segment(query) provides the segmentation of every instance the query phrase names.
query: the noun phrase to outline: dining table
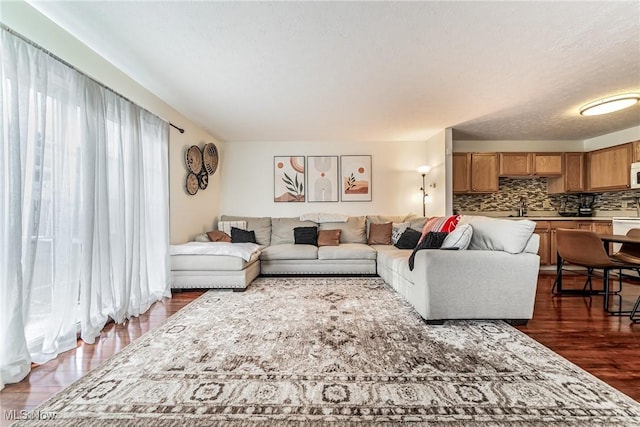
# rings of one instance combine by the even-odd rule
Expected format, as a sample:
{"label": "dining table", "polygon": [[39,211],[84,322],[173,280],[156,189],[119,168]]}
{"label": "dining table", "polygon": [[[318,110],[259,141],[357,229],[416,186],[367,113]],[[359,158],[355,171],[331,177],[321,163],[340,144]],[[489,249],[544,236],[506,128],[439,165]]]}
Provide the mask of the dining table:
{"label": "dining table", "polygon": [[[579,295],[583,296],[598,295],[602,295],[607,291],[604,289],[563,289],[561,272],[562,268],[562,258],[559,253],[557,253],[556,278],[554,286],[555,290],[554,295]],[[625,235],[609,234],[604,233],[602,234],[598,233],[597,235],[602,241],[606,252],[610,256],[610,243],[635,244],[640,245],[640,237],[634,237]]]}

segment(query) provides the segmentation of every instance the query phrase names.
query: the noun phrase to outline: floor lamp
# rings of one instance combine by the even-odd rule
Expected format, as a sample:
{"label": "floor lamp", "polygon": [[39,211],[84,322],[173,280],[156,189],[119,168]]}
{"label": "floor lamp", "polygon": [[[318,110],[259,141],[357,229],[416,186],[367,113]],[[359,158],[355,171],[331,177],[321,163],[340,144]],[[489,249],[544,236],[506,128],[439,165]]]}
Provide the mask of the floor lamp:
{"label": "floor lamp", "polygon": [[426,192],[426,175],[430,172],[431,168],[432,167],[425,165],[421,165],[423,166],[418,167],[417,171],[421,174],[422,178],[422,187],[419,189],[423,192],[422,193],[423,217],[426,216],[426,206],[427,200],[429,196]]}

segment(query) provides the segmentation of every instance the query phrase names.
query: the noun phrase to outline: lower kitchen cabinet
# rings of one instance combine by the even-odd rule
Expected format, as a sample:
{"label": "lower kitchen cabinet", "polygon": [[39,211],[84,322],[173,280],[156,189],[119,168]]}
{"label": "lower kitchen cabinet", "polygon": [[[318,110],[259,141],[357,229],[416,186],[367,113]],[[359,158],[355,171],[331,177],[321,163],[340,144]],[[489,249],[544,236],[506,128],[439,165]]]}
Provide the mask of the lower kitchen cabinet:
{"label": "lower kitchen cabinet", "polygon": [[550,226],[549,221],[536,221],[536,227],[534,233],[539,235],[540,239],[538,254],[540,257],[540,265],[550,265],[551,262],[550,257]]}

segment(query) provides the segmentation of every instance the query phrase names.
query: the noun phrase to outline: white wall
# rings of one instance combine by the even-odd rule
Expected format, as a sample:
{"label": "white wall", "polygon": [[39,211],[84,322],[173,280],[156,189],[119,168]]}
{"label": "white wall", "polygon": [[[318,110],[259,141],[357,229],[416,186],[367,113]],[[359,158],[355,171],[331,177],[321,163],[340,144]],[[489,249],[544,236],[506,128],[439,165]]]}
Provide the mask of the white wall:
{"label": "white wall", "polygon": [[[421,177],[416,170],[418,166],[439,159],[440,154],[428,152],[425,141],[413,142],[334,142],[228,142],[225,147],[225,155],[221,163],[222,175],[221,213],[235,215],[285,217],[291,217],[313,212],[340,213],[352,215],[377,214],[395,214],[422,213],[421,195]],[[273,202],[273,157],[295,155],[372,155],[372,202],[277,203]]]}
{"label": "white wall", "polygon": [[640,126],[630,128],[594,138],[585,140],[584,143],[585,151],[591,151],[612,146],[634,141],[640,140]]}
{"label": "white wall", "polygon": [[426,208],[426,216],[441,216],[446,215],[448,194],[446,180],[447,163],[445,130],[444,129],[427,140],[426,145],[427,158],[425,164],[433,167],[426,177],[426,190],[431,199]]}
{"label": "white wall", "polygon": [[214,218],[218,215],[220,189],[221,185],[219,172],[211,176],[207,190],[199,192],[193,197],[186,194],[184,182],[187,172],[184,162],[185,151],[188,147],[195,144],[201,147],[207,142],[215,142],[223,158],[225,145],[216,141],[212,136],[179,113],[71,35],[23,1],[1,1],[1,19],[3,23],[25,37],[48,50],[81,71],[155,114],[185,129],[185,133],[181,134],[171,127],[169,148],[170,234],[172,243],[180,243],[188,240],[198,233],[210,229]]}

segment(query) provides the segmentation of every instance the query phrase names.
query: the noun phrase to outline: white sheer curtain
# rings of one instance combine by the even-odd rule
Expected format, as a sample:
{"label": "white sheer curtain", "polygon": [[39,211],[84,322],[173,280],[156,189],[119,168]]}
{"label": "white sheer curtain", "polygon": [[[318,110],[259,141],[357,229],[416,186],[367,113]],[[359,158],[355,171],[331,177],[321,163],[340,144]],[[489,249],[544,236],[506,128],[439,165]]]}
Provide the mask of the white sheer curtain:
{"label": "white sheer curtain", "polygon": [[167,154],[168,124],[100,86],[88,81],[85,96],[88,111],[84,134],[88,140],[94,142],[85,146],[86,168],[84,183],[85,201],[83,205],[84,234],[89,237],[85,243],[92,256],[85,256],[81,282],[90,286],[90,291],[81,293],[82,339],[92,343],[109,317],[118,322],[145,312],[154,301],[170,295],[168,284],[168,162]]}
{"label": "white sheer curtain", "polygon": [[146,311],[154,301],[169,295],[168,276],[168,124],[7,31],[3,27],[0,96],[2,146],[0,150],[0,337],[0,385],[20,381],[29,371],[31,361],[42,363],[75,346],[79,322],[83,340],[93,342],[109,317],[119,322]]}

